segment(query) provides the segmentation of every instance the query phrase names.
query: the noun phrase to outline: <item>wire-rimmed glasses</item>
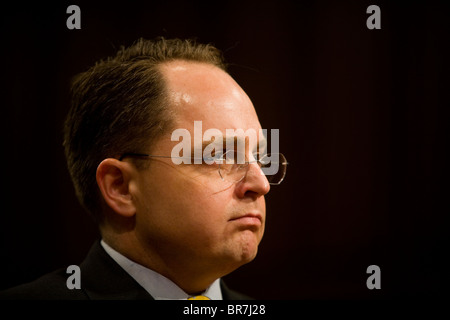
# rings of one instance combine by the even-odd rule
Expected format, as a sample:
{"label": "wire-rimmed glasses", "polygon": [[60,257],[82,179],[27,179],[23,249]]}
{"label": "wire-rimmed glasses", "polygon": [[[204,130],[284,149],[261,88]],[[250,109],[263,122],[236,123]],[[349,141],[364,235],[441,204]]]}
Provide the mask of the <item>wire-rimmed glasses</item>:
{"label": "wire-rimmed glasses", "polygon": [[226,152],[209,157],[205,157],[202,159],[187,157],[176,157],[170,156],[152,155],[140,153],[123,153],[119,159],[121,161],[125,158],[129,157],[150,158],[159,158],[182,159],[187,161],[187,163],[191,163],[191,160],[200,160],[208,164],[218,164],[218,172],[222,180],[235,183],[239,182],[245,178],[251,164],[257,164],[261,171],[266,177],[270,185],[278,185],[285,179],[288,163],[285,157],[282,153],[266,153],[261,155],[257,154],[253,155],[253,159],[246,159],[245,155],[234,150],[230,150]]}

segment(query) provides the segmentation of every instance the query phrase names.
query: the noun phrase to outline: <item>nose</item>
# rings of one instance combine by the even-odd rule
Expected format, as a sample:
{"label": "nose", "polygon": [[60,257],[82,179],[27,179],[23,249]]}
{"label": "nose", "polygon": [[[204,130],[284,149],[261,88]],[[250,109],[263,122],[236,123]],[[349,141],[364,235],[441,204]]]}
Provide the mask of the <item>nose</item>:
{"label": "nose", "polygon": [[266,195],[270,190],[270,185],[265,175],[257,163],[251,163],[248,165],[248,169],[244,178],[239,182],[236,185],[235,191],[240,198],[249,197],[257,198]]}

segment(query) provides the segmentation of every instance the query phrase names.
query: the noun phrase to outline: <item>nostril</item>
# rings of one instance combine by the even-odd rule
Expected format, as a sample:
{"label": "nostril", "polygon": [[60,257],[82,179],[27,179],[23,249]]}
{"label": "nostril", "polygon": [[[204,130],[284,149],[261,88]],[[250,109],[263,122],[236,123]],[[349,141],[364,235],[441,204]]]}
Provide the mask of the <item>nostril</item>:
{"label": "nostril", "polygon": [[261,195],[261,194],[252,190],[247,190],[245,193],[245,197],[248,198],[250,198],[254,200],[258,199]]}

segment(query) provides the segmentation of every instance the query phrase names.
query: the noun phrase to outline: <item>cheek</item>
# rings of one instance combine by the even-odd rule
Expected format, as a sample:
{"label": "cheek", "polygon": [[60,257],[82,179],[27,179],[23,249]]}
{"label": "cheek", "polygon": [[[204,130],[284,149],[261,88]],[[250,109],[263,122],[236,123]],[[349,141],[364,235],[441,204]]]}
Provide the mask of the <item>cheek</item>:
{"label": "cheek", "polygon": [[158,237],[172,237],[189,239],[193,240],[200,237],[205,238],[205,241],[209,241],[217,235],[221,233],[228,219],[227,211],[228,197],[230,197],[229,191],[225,192],[214,193],[206,184],[196,183],[188,179],[172,179],[169,177],[157,185],[150,185],[143,190],[139,197],[139,211],[144,214],[139,214],[137,223],[143,225],[142,232],[158,234]]}

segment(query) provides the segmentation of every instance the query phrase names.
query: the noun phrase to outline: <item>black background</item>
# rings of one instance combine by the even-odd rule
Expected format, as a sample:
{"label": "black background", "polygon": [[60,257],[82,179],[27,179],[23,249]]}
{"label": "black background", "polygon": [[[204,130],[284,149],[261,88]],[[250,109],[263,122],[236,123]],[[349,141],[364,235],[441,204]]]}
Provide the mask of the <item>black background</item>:
{"label": "black background", "polygon": [[[97,234],[95,226],[77,202],[66,166],[62,146],[62,125],[69,106],[68,84],[72,76],[140,37],[195,37],[201,42],[211,42],[224,51],[232,75],[253,100],[263,128],[280,128],[280,148],[290,163],[286,180],[267,195],[267,230],[255,260],[226,277],[229,286],[259,299],[329,299],[434,296],[447,293],[448,277],[448,179],[449,67],[449,6],[444,2],[353,1],[193,2],[133,1],[115,2],[63,1],[59,3],[22,2],[3,9],[0,17],[2,75],[1,96],[1,174],[0,289],[28,281],[57,268],[80,263]],[[371,3],[381,7],[381,30],[368,30],[366,9]],[[68,30],[66,9],[72,3],[81,7],[81,30]],[[381,268],[381,291],[366,288],[367,267],[374,264]]]}

